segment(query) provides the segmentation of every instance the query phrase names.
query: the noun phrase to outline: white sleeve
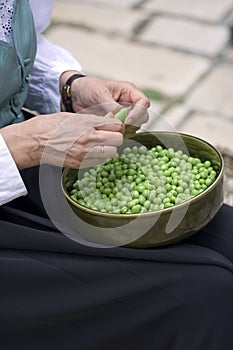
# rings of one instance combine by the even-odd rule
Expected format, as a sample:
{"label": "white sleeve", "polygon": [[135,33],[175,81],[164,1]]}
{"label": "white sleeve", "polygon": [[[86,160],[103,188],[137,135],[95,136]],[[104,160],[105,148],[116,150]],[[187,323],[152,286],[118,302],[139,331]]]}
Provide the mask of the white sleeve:
{"label": "white sleeve", "polygon": [[1,134],[0,135],[0,206],[18,197],[23,196],[27,194],[27,190],[23,182],[15,163],[13,159]]}
{"label": "white sleeve", "polygon": [[60,47],[55,45],[49,41],[43,36],[42,32],[49,26],[53,2],[53,0],[29,0],[34,18],[37,35],[37,52],[32,72],[32,79],[30,85],[30,89],[26,103],[26,107],[37,111],[42,114],[54,113],[60,110],[59,78],[62,72],[69,70],[76,70],[82,72],[82,68],[79,62],[74,58],[70,52]]}

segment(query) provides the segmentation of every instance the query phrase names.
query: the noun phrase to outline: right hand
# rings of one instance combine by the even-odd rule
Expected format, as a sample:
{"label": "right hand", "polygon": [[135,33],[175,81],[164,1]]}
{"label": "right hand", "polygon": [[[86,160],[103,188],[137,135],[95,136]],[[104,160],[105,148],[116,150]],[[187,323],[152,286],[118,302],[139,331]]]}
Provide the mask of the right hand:
{"label": "right hand", "polygon": [[18,168],[21,169],[32,167],[44,163],[64,167],[79,168],[92,166],[102,162],[107,158],[114,156],[117,151],[117,147],[121,145],[123,141],[123,126],[122,122],[107,115],[103,117],[91,115],[61,112],[55,114],[38,116],[21,123],[8,126],[0,130]]}

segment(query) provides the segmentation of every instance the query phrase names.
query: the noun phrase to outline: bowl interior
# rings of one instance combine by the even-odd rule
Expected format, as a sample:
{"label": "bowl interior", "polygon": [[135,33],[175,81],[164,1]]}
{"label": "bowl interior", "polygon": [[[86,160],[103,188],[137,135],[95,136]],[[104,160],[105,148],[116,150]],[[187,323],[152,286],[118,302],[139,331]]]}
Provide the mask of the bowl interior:
{"label": "bowl interior", "polygon": [[[185,153],[193,157],[197,157],[201,159],[201,161],[210,160],[212,164],[218,168],[218,177],[222,173],[223,169],[223,159],[219,151],[213,146],[207,142],[201,139],[194,136],[180,133],[180,134],[169,132],[158,132],[150,133],[146,132],[137,134],[133,139],[125,139],[124,143],[120,146],[118,151],[121,154],[124,148],[129,146],[138,145],[144,145],[149,149],[157,145],[161,145],[167,148],[173,147],[176,150],[181,150]],[[63,192],[70,203],[76,207],[95,215],[99,215],[105,217],[125,217],[128,215],[135,217],[139,215],[145,215],[148,213],[134,214],[121,214],[105,213],[99,212],[83,206],[79,204],[70,198],[67,188],[67,184],[71,183],[73,181],[77,180],[77,178],[81,178],[86,169],[76,169],[66,168],[63,173],[62,180],[62,186]]]}

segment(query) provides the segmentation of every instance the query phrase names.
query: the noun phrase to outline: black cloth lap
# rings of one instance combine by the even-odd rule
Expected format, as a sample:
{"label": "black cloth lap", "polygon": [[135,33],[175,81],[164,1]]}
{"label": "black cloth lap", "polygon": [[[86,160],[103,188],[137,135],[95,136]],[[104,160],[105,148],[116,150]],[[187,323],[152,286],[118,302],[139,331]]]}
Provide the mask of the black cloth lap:
{"label": "black cloth lap", "polygon": [[[233,208],[224,205],[212,221],[203,229],[191,237],[175,245],[148,249],[136,249],[121,247],[105,249],[88,247],[74,242],[56,230],[40,206],[40,200],[34,186],[29,196],[0,207],[0,350],[67,350],[119,350],[232,350],[233,338]],[[31,175],[35,169],[27,173],[32,180],[37,179]],[[35,201],[29,205],[30,197],[34,197]]]}

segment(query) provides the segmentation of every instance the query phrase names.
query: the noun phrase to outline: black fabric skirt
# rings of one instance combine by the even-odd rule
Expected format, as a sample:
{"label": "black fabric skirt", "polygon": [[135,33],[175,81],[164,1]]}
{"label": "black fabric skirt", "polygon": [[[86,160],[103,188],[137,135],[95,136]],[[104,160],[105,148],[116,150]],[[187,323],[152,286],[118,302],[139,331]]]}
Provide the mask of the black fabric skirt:
{"label": "black fabric skirt", "polygon": [[151,249],[136,249],[120,247],[106,249],[89,247],[72,241],[56,229],[50,221],[41,205],[37,187],[33,185],[38,181],[36,172],[32,169],[23,173],[30,193],[27,197],[18,199],[0,208],[0,350],[132,350],[233,350],[233,208],[225,205],[220,210],[213,220],[203,229],[191,237],[175,245]]}

